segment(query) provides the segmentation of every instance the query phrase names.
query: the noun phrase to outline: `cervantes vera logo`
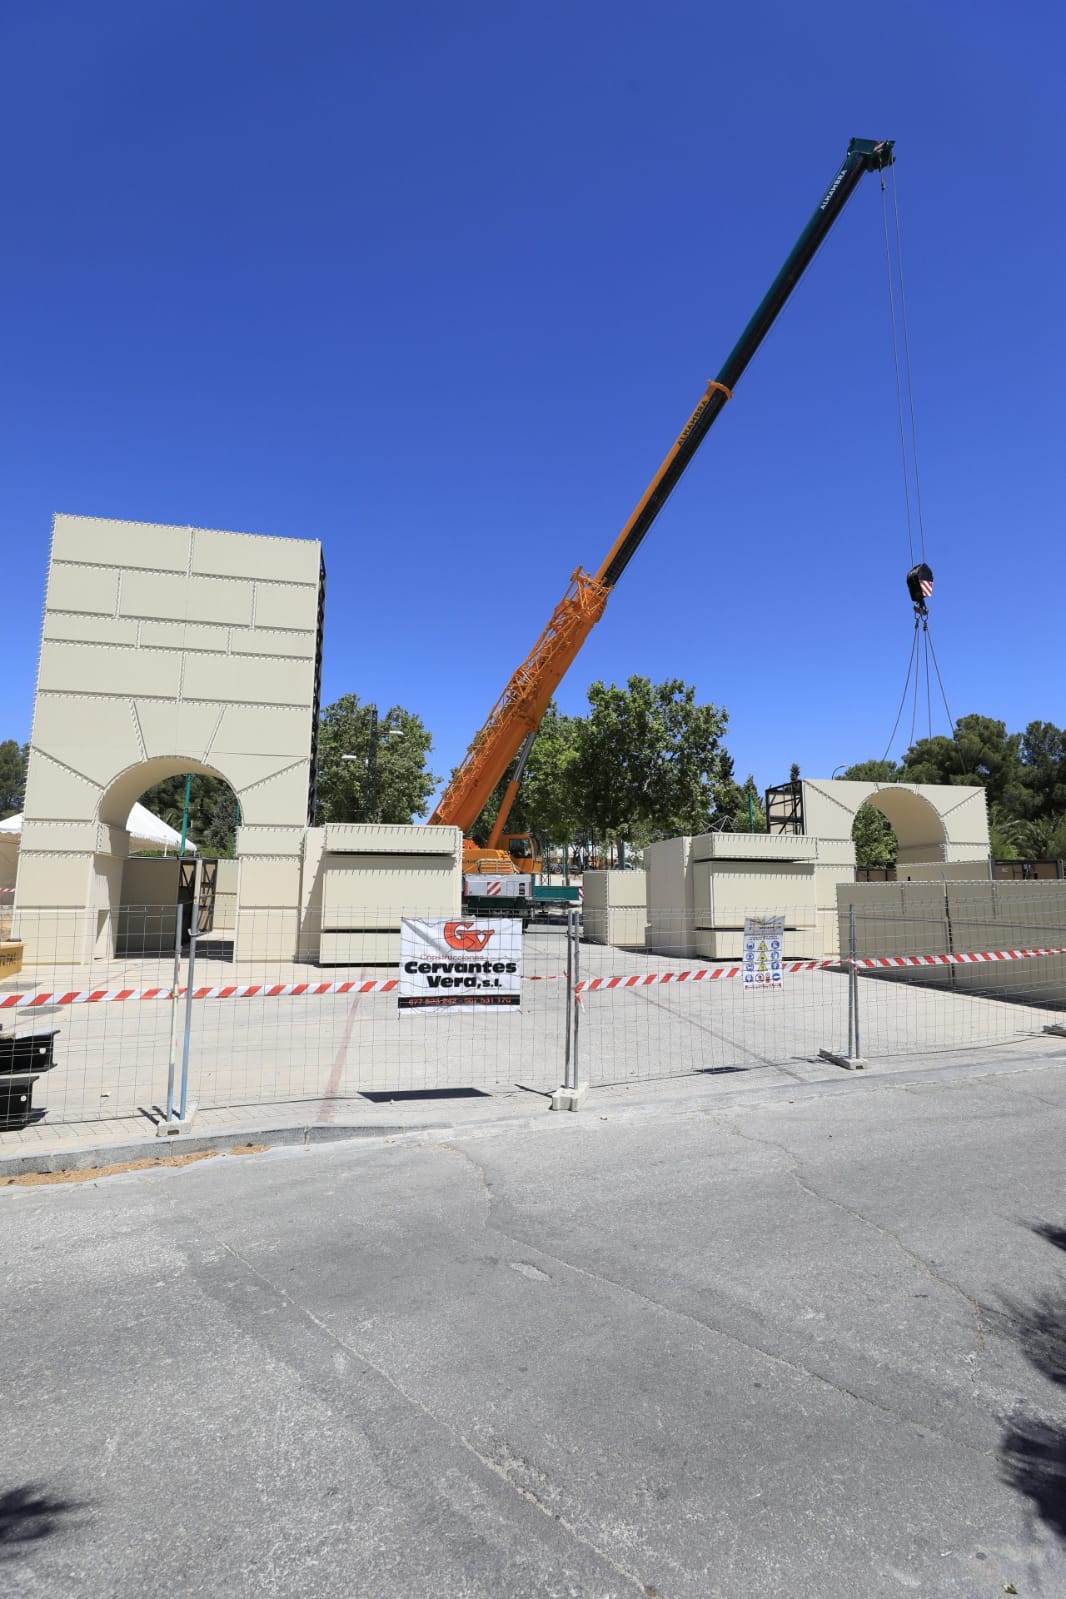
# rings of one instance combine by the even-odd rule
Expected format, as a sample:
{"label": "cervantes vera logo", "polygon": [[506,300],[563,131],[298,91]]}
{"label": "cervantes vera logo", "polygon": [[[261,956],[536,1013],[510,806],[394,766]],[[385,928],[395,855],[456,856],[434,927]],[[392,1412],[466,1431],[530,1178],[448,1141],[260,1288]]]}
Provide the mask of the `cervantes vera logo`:
{"label": "cervantes vera logo", "polygon": [[471,923],[460,921],[445,922],[443,933],[445,941],[450,948],[463,952],[474,953],[482,951],[495,934],[495,929],[479,930]]}

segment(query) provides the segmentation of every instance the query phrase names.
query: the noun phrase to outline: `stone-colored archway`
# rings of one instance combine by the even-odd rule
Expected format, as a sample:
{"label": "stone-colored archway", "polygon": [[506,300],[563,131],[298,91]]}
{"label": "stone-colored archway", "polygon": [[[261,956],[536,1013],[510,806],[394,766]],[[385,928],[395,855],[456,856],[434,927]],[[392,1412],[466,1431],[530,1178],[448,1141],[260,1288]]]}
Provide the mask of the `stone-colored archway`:
{"label": "stone-colored archway", "polygon": [[985,791],[979,787],[944,785],[915,785],[833,780],[802,780],[802,806],[805,833],[827,840],[851,840],[855,816],[862,803],[869,803],[881,811],[895,831],[899,847],[899,866],[988,861],[989,837]]}
{"label": "stone-colored archway", "polygon": [[57,515],[54,522],[15,902],[18,930],[34,958],[64,960],[87,960],[118,905],[129,808],[144,790],[164,777],[191,770],[224,777],[240,802],[241,893],[245,903],[290,909],[298,903],[304,830],[307,826],[319,698],[325,573],[319,542]]}

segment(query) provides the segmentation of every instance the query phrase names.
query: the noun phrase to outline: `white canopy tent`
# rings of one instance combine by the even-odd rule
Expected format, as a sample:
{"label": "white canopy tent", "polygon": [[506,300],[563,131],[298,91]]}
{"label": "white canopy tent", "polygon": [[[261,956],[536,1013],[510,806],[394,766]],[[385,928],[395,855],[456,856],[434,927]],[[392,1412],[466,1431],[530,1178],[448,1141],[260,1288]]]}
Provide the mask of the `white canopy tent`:
{"label": "white canopy tent", "polygon": [[[135,803],[130,811],[126,826],[132,842],[136,845],[161,848],[166,852],[173,850],[176,854],[181,844],[180,833],[152,813],[139,803]],[[24,814],[19,813],[0,822],[0,835],[21,835]],[[195,853],[197,846],[187,837],[185,847],[187,853]]]}

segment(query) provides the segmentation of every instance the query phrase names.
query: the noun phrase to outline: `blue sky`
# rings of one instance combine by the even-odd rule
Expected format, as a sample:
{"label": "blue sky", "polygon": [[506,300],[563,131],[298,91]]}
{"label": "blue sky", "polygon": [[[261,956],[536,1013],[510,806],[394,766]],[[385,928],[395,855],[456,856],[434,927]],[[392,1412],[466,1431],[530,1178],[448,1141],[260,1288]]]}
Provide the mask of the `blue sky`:
{"label": "blue sky", "polygon": [[[1063,9],[1054,4],[730,5],[703,3],[382,4],[43,0],[5,13],[0,39],[6,241],[0,262],[5,327],[0,375],[0,516],[6,597],[0,738],[28,735],[51,516],[56,511],[323,539],[328,572],[325,698],[347,692],[419,712],[435,736],[435,770],[454,766],[580,564],[594,570],[821,197],[852,136],[895,139],[927,553],[936,574],[932,632],[952,712],[1061,722],[1063,253],[1060,138]],[[590,680],[680,676],[730,713],[729,751],[762,785],[883,753],[902,692],[913,623],[902,578],[909,567],[878,182],[866,177],[616,592],[558,695],[563,710],[581,712]]]}

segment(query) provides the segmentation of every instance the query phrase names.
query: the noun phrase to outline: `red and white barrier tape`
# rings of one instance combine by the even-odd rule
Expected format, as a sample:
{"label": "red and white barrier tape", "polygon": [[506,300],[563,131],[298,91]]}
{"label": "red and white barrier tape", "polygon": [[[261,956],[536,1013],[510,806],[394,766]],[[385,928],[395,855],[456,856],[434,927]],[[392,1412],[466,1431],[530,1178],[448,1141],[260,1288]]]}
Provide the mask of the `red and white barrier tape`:
{"label": "red and white barrier tape", "polygon": [[653,984],[710,981],[735,977],[741,971],[739,966],[683,970],[676,972],[633,974],[626,976],[597,977],[578,982],[575,986],[575,992],[579,993],[600,990],[641,987]]}
{"label": "red and white barrier tape", "polygon": [[[1066,956],[1066,948],[1058,947],[1040,948],[907,956],[893,956],[857,958],[854,964],[861,969],[879,969],[1004,962],[1051,956]],[[846,959],[831,964],[846,964]]]}
{"label": "red and white barrier tape", "polygon": [[[266,984],[262,983],[206,986],[192,990],[193,1000],[383,993],[393,992],[400,984],[397,978],[319,983]],[[100,989],[8,994],[0,996],[0,1009],[173,999],[175,992],[169,985],[142,989]],[[1003,962],[1066,955],[1066,947],[857,958],[855,964],[858,969],[885,969]],[[675,971],[594,977],[575,984],[575,993],[642,987],[657,984],[711,981],[735,978],[742,968],[735,965]],[[783,963],[782,971],[789,974],[847,966],[847,956],[827,959]],[[561,981],[564,974],[528,974],[525,981]],[[176,995],[183,997],[188,989],[180,986]]]}

